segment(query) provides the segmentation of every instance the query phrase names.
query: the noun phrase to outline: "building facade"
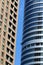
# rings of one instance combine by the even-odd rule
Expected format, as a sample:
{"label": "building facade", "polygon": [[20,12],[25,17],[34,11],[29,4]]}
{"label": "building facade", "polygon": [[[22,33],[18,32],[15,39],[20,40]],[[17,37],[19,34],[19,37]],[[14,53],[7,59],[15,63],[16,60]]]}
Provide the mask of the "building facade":
{"label": "building facade", "polygon": [[20,0],[0,0],[0,65],[14,65],[14,60],[15,56],[14,58],[15,54],[15,50],[16,44],[15,46],[16,42],[16,36],[17,28],[18,14],[18,7],[19,3],[18,5],[19,1]]}
{"label": "building facade", "polygon": [[43,65],[43,0],[25,0],[24,14],[24,19],[23,32],[22,46],[22,53],[21,56],[22,54],[21,59],[21,65]]}

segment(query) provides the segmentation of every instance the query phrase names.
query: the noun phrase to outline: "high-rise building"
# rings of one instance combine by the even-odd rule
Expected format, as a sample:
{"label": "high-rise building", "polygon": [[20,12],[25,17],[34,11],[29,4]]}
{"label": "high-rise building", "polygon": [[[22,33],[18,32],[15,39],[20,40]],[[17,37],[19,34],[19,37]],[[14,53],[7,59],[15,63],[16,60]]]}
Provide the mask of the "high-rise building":
{"label": "high-rise building", "polygon": [[24,14],[24,19],[23,32],[22,46],[22,53],[21,56],[22,54],[21,61],[21,65],[43,65],[43,0],[25,0]]}
{"label": "high-rise building", "polygon": [[16,34],[17,28],[18,14],[18,7],[19,3],[18,5],[19,1],[20,0],[0,0],[0,65],[14,65],[14,60],[15,56],[14,58],[15,54],[15,48],[16,46],[15,47],[16,39]]}

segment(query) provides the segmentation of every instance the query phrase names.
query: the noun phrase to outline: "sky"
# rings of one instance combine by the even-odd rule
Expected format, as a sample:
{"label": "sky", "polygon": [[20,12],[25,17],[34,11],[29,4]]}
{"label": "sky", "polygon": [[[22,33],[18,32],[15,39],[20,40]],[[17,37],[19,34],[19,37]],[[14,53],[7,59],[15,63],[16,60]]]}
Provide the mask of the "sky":
{"label": "sky", "polygon": [[17,29],[18,27],[17,32],[17,36],[16,45],[16,49],[15,60],[15,64],[13,65],[20,65],[21,63],[21,47],[22,37],[23,27],[23,23],[24,11],[24,0],[20,0],[19,7],[19,9],[18,16],[19,14],[18,19],[18,25]]}

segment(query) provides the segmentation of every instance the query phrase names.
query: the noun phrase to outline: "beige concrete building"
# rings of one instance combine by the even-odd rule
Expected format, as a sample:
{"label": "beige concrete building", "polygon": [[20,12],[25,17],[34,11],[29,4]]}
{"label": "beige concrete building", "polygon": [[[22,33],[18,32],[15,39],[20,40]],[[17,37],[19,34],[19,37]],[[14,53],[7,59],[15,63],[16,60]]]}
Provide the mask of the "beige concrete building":
{"label": "beige concrete building", "polygon": [[15,49],[16,45],[15,47],[16,39],[16,35],[17,27],[18,13],[18,6],[19,0],[0,0],[0,65],[14,65],[14,61]]}

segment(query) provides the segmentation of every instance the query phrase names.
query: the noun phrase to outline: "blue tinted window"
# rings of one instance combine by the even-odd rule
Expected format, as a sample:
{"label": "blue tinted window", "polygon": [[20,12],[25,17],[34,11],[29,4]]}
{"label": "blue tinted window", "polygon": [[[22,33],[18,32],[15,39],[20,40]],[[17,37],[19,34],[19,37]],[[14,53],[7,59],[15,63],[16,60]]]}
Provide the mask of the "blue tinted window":
{"label": "blue tinted window", "polygon": [[26,28],[36,25],[40,24],[39,25],[43,23],[43,21],[38,22],[40,21],[36,22],[38,21],[34,22],[30,24],[28,23],[29,24],[25,26],[24,29],[28,29]]}
{"label": "blue tinted window", "polygon": [[35,8],[29,11],[29,8],[26,12],[25,10],[25,17],[29,12],[29,14],[35,12],[39,11],[43,11],[43,7],[37,7],[39,8]]}
{"label": "blue tinted window", "polygon": [[25,38],[27,39],[23,41],[23,44],[31,40],[36,39],[41,39],[42,38],[43,40],[43,36],[33,36],[35,37]]}
{"label": "blue tinted window", "polygon": [[[27,34],[24,36],[23,35],[23,39],[29,36],[36,34],[43,34],[43,31],[33,31],[35,32],[31,32]],[[24,34],[25,34],[25,33],[24,32]]]}
{"label": "blue tinted window", "polygon": [[42,20],[43,20],[43,16],[38,17],[40,16],[36,17],[30,19],[24,20],[24,25],[28,24],[28,23],[37,21]]}

